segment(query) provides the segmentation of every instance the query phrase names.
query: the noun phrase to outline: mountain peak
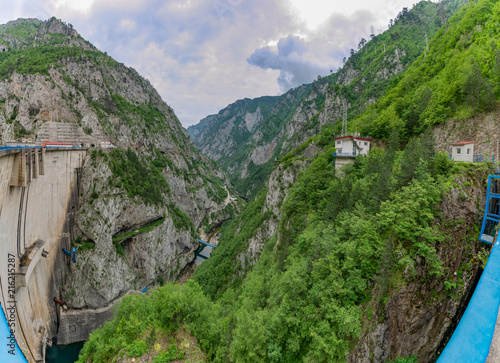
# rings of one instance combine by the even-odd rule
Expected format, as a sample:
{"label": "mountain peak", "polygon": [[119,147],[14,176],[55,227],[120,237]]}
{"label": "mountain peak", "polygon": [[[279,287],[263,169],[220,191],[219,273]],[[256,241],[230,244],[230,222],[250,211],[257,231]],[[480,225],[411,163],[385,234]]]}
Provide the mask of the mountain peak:
{"label": "mountain peak", "polygon": [[22,50],[30,47],[45,46],[75,46],[80,47],[86,50],[96,50],[95,47],[81,37],[71,24],[68,24],[59,19],[53,17],[45,21],[32,18],[22,18],[0,25],[0,51]]}

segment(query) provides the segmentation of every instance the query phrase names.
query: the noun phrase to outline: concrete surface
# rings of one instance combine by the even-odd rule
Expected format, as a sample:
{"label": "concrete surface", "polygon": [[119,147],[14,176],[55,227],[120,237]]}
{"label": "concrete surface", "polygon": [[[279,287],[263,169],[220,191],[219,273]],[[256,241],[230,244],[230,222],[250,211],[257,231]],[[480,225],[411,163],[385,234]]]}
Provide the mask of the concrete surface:
{"label": "concrete surface", "polygon": [[[53,151],[45,153],[43,167],[44,174],[32,179],[24,186],[11,186],[12,173],[19,170],[15,165],[17,154],[0,157],[0,301],[4,309],[11,297],[15,298],[15,322],[14,329],[17,342],[29,362],[44,362],[46,340],[55,336],[58,316],[53,297],[59,297],[64,275],[69,263],[69,258],[62,253],[61,248],[70,249],[69,223],[72,203],[78,196],[76,189],[77,168],[82,166],[86,151],[78,151]],[[9,259],[15,258],[16,269],[19,267],[19,259],[25,251],[26,247],[36,239],[44,241],[43,249],[48,252],[47,257],[34,258],[29,267],[30,275],[26,282],[26,286],[20,286],[15,289],[9,289]]]}

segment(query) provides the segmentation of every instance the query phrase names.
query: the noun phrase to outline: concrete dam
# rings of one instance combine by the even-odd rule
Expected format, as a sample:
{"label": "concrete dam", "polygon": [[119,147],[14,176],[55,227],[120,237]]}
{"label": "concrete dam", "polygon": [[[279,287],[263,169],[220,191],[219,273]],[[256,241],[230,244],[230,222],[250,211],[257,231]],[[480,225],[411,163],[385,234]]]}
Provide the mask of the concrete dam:
{"label": "concrete dam", "polygon": [[28,362],[45,362],[45,348],[57,334],[60,315],[60,306],[53,300],[60,298],[65,276],[72,259],[64,254],[62,249],[71,250],[71,225],[78,206],[78,192],[79,176],[86,154],[86,150],[47,150],[40,148],[26,148],[28,149],[0,150],[0,301],[10,332],[14,334],[19,349],[11,352],[9,345],[13,340],[2,336],[2,346],[0,351],[10,354],[8,361],[18,361],[15,356],[22,358],[20,350]]}

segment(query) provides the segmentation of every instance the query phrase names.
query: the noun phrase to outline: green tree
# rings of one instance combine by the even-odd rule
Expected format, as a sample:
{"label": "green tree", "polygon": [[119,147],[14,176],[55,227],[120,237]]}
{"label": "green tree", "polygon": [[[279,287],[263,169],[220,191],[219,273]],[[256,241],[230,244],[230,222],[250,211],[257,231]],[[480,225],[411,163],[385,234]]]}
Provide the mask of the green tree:
{"label": "green tree", "polygon": [[472,107],[473,115],[474,116],[481,106],[489,107],[491,105],[493,96],[492,87],[489,81],[483,77],[481,70],[475,60],[473,60],[471,66],[465,69],[466,74],[466,79],[462,89],[465,99],[470,105]]}

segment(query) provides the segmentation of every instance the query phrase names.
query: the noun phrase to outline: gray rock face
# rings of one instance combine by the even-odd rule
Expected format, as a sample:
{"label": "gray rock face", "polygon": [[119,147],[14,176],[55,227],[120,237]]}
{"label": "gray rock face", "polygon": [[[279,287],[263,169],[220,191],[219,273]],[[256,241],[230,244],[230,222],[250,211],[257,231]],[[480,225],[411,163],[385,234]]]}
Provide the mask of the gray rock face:
{"label": "gray rock face", "polygon": [[319,106],[331,81],[327,76],[311,84],[302,86],[291,90],[279,97],[264,97],[252,100],[246,99],[238,101],[222,110],[216,115],[209,116],[197,125],[188,128],[188,132],[200,148],[202,152],[220,163],[234,183],[246,179],[253,180],[258,178],[261,182],[248,183],[247,189],[238,191],[244,195],[249,196],[262,186],[262,178],[256,177],[260,170],[273,161],[289,151],[297,131],[305,124],[319,111]]}
{"label": "gray rock face", "polygon": [[442,150],[451,155],[451,144],[464,141],[475,141],[474,150],[475,155],[491,155],[495,157],[496,162],[500,155],[496,154],[499,150],[497,142],[500,138],[500,112],[495,111],[480,115],[472,119],[458,120],[449,120],[443,124],[437,125],[434,129],[434,133],[437,147]]}
{"label": "gray rock face", "polygon": [[[281,208],[287,197],[290,189],[296,181],[300,172],[307,168],[317,154],[322,150],[312,143],[301,153],[300,158],[295,160],[289,165],[279,165],[271,174],[268,181],[266,198],[263,208],[263,214],[269,213],[271,217],[268,221],[259,227],[254,235],[249,239],[247,250],[238,255],[238,259],[241,264],[243,271],[254,265],[257,261],[264,245],[277,231],[278,227],[278,222],[281,216]],[[281,241],[279,234],[277,244]]]}
{"label": "gray rock face", "polygon": [[[376,285],[372,291],[373,295],[365,310],[363,331],[359,340],[347,358],[347,362],[385,362],[398,356],[404,357],[415,354],[420,362],[431,362],[435,360],[438,349],[452,333],[462,312],[466,307],[467,298],[471,292],[479,267],[478,261],[470,256],[476,256],[480,246],[479,242],[471,240],[471,235],[467,233],[467,226],[475,225],[485,203],[485,193],[488,170],[479,170],[473,173],[466,173],[456,181],[456,185],[445,196],[440,206],[443,220],[440,225],[455,225],[446,229],[446,239],[437,246],[440,259],[445,262],[446,280],[458,284],[451,294],[439,290],[439,284],[424,272],[424,261],[419,261],[417,268],[417,279],[413,279],[405,272],[404,280],[386,298],[386,302],[381,302],[382,296]],[[470,268],[463,268],[467,264],[471,264]]]}
{"label": "gray rock face", "polygon": [[[171,108],[164,102],[154,88],[134,70],[119,63],[99,51],[84,39],[69,25],[55,19],[45,21],[20,19],[0,27],[0,43],[10,49],[35,51],[38,46],[52,47],[55,54],[63,47],[69,47],[51,64],[47,64],[46,73],[12,73],[0,80],[0,143],[14,139],[31,138],[35,142],[58,141],[99,145],[102,140],[109,140],[116,146],[123,149],[131,148],[145,167],[160,169],[168,184],[169,190],[156,205],[148,205],[138,197],[130,197],[110,168],[110,158],[95,151],[89,152],[79,175],[78,186],[79,203],[71,230],[71,236],[78,236],[88,243],[77,252],[77,264],[71,264],[62,288],[62,297],[71,309],[87,310],[83,312],[70,311],[66,314],[69,320],[82,323],[89,318],[99,324],[107,314],[92,311],[107,307],[129,291],[142,289],[151,284],[160,276],[166,281],[175,280],[184,266],[194,259],[195,240],[194,233],[185,218],[191,219],[196,230],[203,223],[218,223],[225,213],[218,213],[225,208],[228,190],[223,188],[228,182],[226,176],[216,164],[195,150]],[[83,331],[72,335],[70,327],[64,335],[64,342],[80,341],[95,325],[89,324]],[[16,27],[22,27],[25,37],[16,36]],[[127,233],[128,237],[117,240],[112,238]],[[258,123],[257,112],[249,123]],[[143,230],[155,221],[160,225]],[[153,164],[160,158],[160,164]]]}

